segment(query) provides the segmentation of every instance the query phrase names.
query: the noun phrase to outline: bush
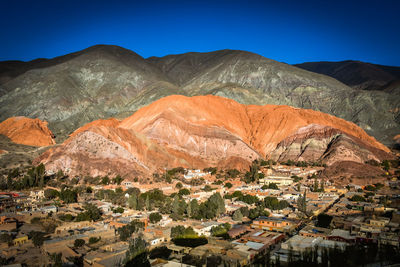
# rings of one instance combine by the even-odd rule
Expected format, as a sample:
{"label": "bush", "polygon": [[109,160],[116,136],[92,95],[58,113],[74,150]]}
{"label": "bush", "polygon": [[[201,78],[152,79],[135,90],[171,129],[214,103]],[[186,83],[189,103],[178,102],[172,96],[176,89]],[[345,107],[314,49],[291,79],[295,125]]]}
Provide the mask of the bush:
{"label": "bush", "polygon": [[359,195],[355,195],[350,198],[351,201],[360,202],[365,202],[366,200],[363,196]]}
{"label": "bush", "polygon": [[113,209],[113,213],[123,213],[124,212],[124,208],[120,207]]}
{"label": "bush", "polygon": [[319,227],[328,228],[331,222],[331,221],[333,218],[332,216],[322,213],[317,216],[317,221],[316,226]]}
{"label": "bush", "polygon": [[184,188],[180,189],[178,194],[181,195],[189,195],[190,193],[190,192],[187,188]]}
{"label": "bush", "polygon": [[267,185],[263,185],[261,189],[265,190],[268,189],[279,190],[279,188],[276,183],[270,183]]}
{"label": "bush", "polygon": [[95,238],[97,237],[90,237],[89,240],[89,244],[94,244],[100,241],[101,239],[101,237]]}
{"label": "bush", "polygon": [[228,189],[232,188],[233,185],[229,182],[225,184],[225,187],[229,188]]}
{"label": "bush", "polygon": [[151,223],[155,223],[159,222],[162,218],[162,216],[157,212],[153,213],[152,212],[149,216],[149,219]]}
{"label": "bush", "polygon": [[74,247],[78,248],[83,246],[85,244],[85,240],[81,239],[76,239],[74,242]]}

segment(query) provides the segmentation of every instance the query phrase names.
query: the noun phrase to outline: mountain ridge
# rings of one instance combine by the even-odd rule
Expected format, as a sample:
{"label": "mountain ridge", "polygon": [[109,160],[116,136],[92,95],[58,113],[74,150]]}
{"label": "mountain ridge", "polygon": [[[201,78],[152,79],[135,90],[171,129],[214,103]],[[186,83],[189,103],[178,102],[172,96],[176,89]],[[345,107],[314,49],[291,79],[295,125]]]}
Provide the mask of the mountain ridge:
{"label": "mountain ridge", "polygon": [[385,143],[391,144],[394,133],[398,132],[400,120],[400,95],[392,94],[393,88],[379,92],[353,89],[330,77],[303,70],[297,67],[275,61],[250,52],[231,50],[223,50],[201,53],[195,52],[170,56],[144,58],[129,50],[116,46],[99,45],[47,61],[54,62],[45,64],[41,59],[38,64],[27,71],[14,77],[8,76],[7,72],[0,72],[0,89],[0,121],[13,116],[23,116],[36,117],[49,122],[49,126],[57,136],[58,142],[62,141],[77,128],[93,120],[113,117],[123,119],[142,107],[165,96],[179,94],[189,96],[212,94],[233,99],[241,103],[261,105],[269,104],[286,105],[322,111],[354,122]]}

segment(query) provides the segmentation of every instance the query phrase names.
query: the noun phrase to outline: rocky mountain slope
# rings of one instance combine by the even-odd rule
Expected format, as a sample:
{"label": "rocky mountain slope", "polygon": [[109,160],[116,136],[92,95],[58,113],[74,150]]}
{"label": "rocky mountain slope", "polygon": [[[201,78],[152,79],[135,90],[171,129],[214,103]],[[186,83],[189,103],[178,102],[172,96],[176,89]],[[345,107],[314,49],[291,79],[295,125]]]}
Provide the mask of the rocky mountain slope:
{"label": "rocky mountain slope", "polygon": [[17,144],[22,144],[24,145],[41,147],[42,146],[49,146],[55,144],[54,136],[52,132],[47,128],[47,122],[42,121],[38,119],[32,119],[24,117],[12,117],[0,123],[0,135],[3,135],[7,137],[13,142]]}
{"label": "rocky mountain slope", "polygon": [[308,108],[331,114],[355,123],[380,140],[390,143],[394,135],[399,130],[400,116],[400,95],[394,95],[385,91],[370,91],[353,89],[330,77],[314,73],[286,64],[277,62],[252,53],[242,51],[224,50],[207,53],[189,53],[158,58],[153,57],[145,59],[131,51],[115,46],[96,46],[68,55],[48,60],[43,59],[31,62],[16,62],[0,63],[0,115],[0,121],[13,116],[23,116],[36,117],[49,122],[49,126],[61,141],[77,128],[96,119],[115,117],[122,120],[140,108],[162,97],[175,94],[190,96],[211,94],[230,98],[240,103],[261,105],[270,104],[289,105],[302,108]]}
{"label": "rocky mountain slope", "polygon": [[158,169],[180,166],[198,168],[217,166],[225,168],[246,167],[255,159],[262,157],[284,160],[320,161],[330,164],[345,160],[363,163],[367,160],[373,159],[378,161],[391,157],[388,149],[355,124],[330,115],[315,111],[283,106],[269,105],[261,106],[241,104],[230,99],[210,95],[189,97],[175,95],[163,98],[139,110],[129,117],[119,122],[115,119],[101,120],[90,123],[75,131],[61,146],[48,150],[35,161],[45,163],[47,170],[55,172],[60,169],[73,175],[78,174],[103,175],[118,170],[120,174],[129,177],[141,174],[150,174]]}
{"label": "rocky mountain slope", "polygon": [[294,65],[306,70],[330,76],[355,89],[368,90],[382,90],[387,91],[387,87],[394,84],[396,81],[398,91],[400,91],[400,86],[397,85],[400,81],[400,67],[385,66],[357,61],[343,61],[339,62],[308,62]]}

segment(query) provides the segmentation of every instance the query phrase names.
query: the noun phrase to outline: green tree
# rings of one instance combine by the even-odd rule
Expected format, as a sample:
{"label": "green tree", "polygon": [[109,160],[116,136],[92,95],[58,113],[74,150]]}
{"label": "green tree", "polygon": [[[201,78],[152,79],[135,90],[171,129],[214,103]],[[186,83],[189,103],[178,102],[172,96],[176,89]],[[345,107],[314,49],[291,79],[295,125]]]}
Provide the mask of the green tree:
{"label": "green tree", "polygon": [[113,183],[119,185],[120,185],[123,180],[125,180],[119,175],[118,175],[113,179]]}
{"label": "green tree", "polygon": [[225,183],[225,187],[229,189],[232,188],[233,184],[232,186],[232,183],[228,182],[229,183]]}
{"label": "green tree", "polygon": [[306,213],[306,191],[304,191],[304,195],[303,196],[299,196],[298,200],[297,201],[298,210],[304,213]]}
{"label": "green tree", "polygon": [[183,189],[180,189],[178,194],[181,195],[190,195],[190,193],[189,189],[185,188],[181,188]]}
{"label": "green tree", "polygon": [[83,246],[85,244],[85,240],[81,239],[76,239],[74,242],[74,246],[75,248],[79,248]]}
{"label": "green tree", "polygon": [[145,205],[147,211],[151,210],[150,199],[149,195],[147,194],[146,198]]}
{"label": "green tree", "polygon": [[131,240],[130,239],[128,250],[126,253],[125,261],[124,259],[125,266],[141,266],[146,267],[146,266],[150,267],[150,263],[148,259],[147,245],[145,241],[140,237],[138,237]]}
{"label": "green tree", "polygon": [[101,183],[104,185],[108,185],[110,182],[110,180],[108,176],[104,176],[102,179]]}
{"label": "green tree", "polygon": [[186,208],[186,213],[188,218],[191,218],[192,214],[192,207],[191,202],[189,202]]}
{"label": "green tree", "polygon": [[128,199],[128,205],[130,209],[136,210],[137,208],[138,202],[136,194],[132,194]]}
{"label": "green tree", "polygon": [[75,220],[78,221],[97,221],[101,219],[101,212],[99,208],[94,205],[90,203],[83,205],[85,211],[78,214]]}
{"label": "green tree", "polygon": [[41,247],[43,244],[45,240],[45,233],[41,232],[33,231],[31,232],[30,233],[31,239],[35,247]]}
{"label": "green tree", "polygon": [[60,193],[60,199],[66,203],[69,204],[69,203],[73,203],[77,202],[77,192],[69,189],[62,189]]}
{"label": "green tree", "polygon": [[116,207],[118,208],[113,209],[113,213],[121,213],[121,214],[124,212],[124,208],[120,207]]}
{"label": "green tree", "polygon": [[234,213],[232,217],[233,220],[236,221],[242,221],[243,217],[243,215],[240,209],[237,209]]}
{"label": "green tree", "polygon": [[317,192],[318,190],[319,184],[317,179],[314,179],[313,192]]}
{"label": "green tree", "polygon": [[181,182],[179,182],[174,186],[178,189],[181,189],[183,186]]}
{"label": "green tree", "polygon": [[353,195],[350,199],[351,201],[358,202],[365,202],[366,200],[363,196],[359,195]]}
{"label": "green tree", "polygon": [[333,217],[324,213],[322,213],[317,216],[317,221],[316,226],[319,227],[328,228],[333,218]]}
{"label": "green tree", "polygon": [[153,212],[155,213],[151,213],[149,216],[149,219],[151,223],[155,223],[159,222],[162,218],[162,216],[157,212]]}
{"label": "green tree", "polygon": [[89,244],[94,244],[100,241],[101,239],[101,237],[90,237],[89,240]]}
{"label": "green tree", "polygon": [[189,206],[190,204],[190,209],[191,213],[190,217],[193,218],[195,214],[196,215],[200,213],[199,212],[200,207],[198,203],[197,199],[193,199],[193,201],[192,199],[190,203]]}
{"label": "green tree", "polygon": [[44,192],[44,194],[45,198],[49,199],[53,199],[59,196],[60,194],[57,190],[51,189],[46,189]]}

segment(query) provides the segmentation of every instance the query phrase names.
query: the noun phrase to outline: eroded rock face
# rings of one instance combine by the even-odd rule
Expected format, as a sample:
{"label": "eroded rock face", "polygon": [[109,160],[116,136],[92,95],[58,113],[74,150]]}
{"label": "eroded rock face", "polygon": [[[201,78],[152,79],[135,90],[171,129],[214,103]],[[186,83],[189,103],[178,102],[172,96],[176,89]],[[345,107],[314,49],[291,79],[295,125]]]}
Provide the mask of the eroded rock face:
{"label": "eroded rock face", "polygon": [[19,144],[34,146],[47,146],[55,144],[54,137],[53,133],[49,130],[47,126],[47,122],[43,121],[39,119],[32,119],[24,117],[12,117],[0,123],[0,134],[4,135],[11,139],[12,142]]}
{"label": "eroded rock face", "polygon": [[94,121],[76,130],[61,146],[46,152],[36,161],[45,163],[47,169],[55,172],[59,169],[71,174],[79,174],[102,175],[117,171],[122,175],[129,177],[140,174],[150,174],[158,169],[175,167],[179,166],[197,168],[214,167],[246,169],[252,161],[261,157],[272,158],[283,161],[288,159],[310,161],[322,161],[330,165],[341,160],[360,162],[370,159],[379,160],[389,157],[388,149],[353,123],[319,112],[285,106],[265,105],[267,106],[243,105],[229,99],[210,95],[193,97],[177,96],[165,97],[139,110],[129,117],[121,121],[114,119]]}
{"label": "eroded rock face", "polygon": [[279,161],[285,161],[289,160],[298,161],[322,161],[329,165],[331,165],[339,161],[350,161],[362,163],[371,160],[380,161],[388,157],[387,153],[370,145],[358,138],[353,136],[349,133],[345,133],[332,127],[315,124],[311,124],[307,126],[299,128],[296,133],[282,140],[272,154],[272,158]]}

